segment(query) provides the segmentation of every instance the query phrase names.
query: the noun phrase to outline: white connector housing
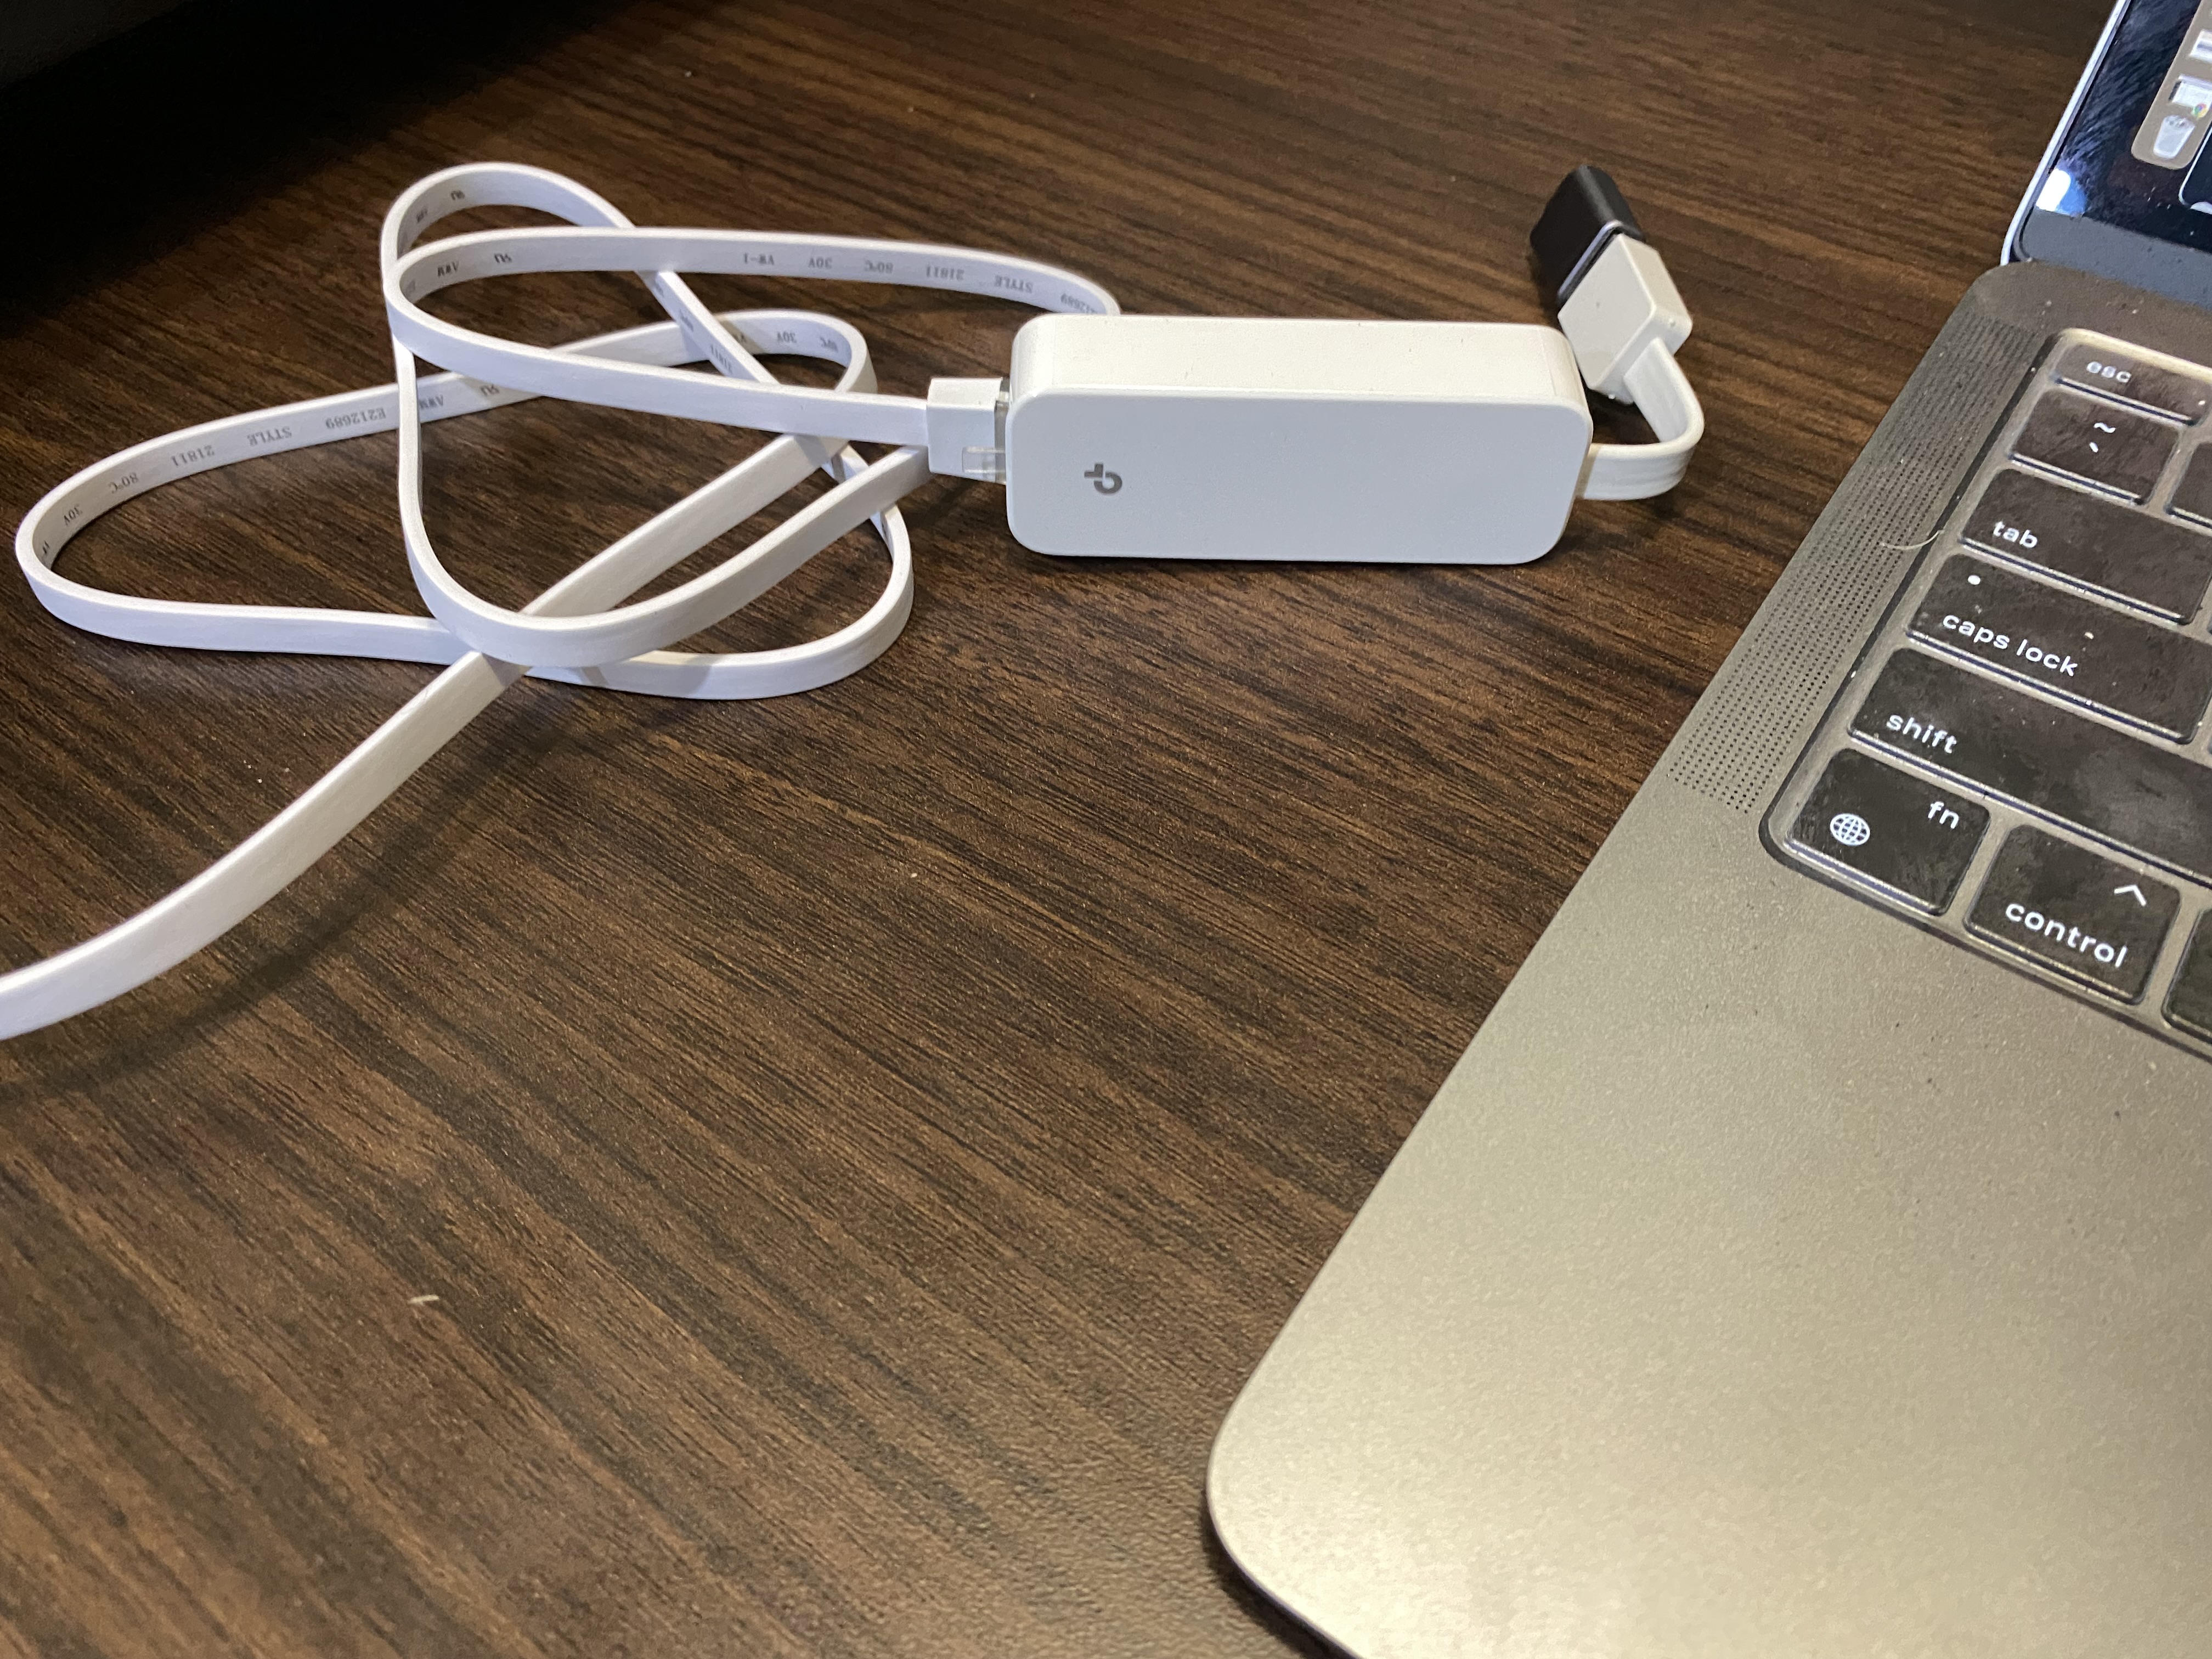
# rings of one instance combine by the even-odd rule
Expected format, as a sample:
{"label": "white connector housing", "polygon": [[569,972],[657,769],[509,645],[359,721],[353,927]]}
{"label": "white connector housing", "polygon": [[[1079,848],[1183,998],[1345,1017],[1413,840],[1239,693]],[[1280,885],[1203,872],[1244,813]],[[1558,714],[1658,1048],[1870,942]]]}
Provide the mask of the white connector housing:
{"label": "white connector housing", "polygon": [[1031,320],[1016,339],[1005,426],[1008,522],[1015,538],[1036,551],[1061,555],[1463,563],[1522,563],[1548,551],[1564,529],[1589,450],[1592,422],[1571,349],[1559,331],[1530,325],[1062,315]]}
{"label": "white connector housing", "polygon": [[1005,475],[1000,423],[1006,382],[1000,380],[939,378],[931,380],[927,399],[928,462],[932,471],[993,482],[1003,481]]}
{"label": "white connector housing", "polygon": [[1617,400],[1635,401],[1626,380],[1629,370],[1655,341],[1671,356],[1690,335],[1692,321],[1658,252],[1635,235],[1615,234],[1559,307],[1559,325],[1572,346],[1581,378],[1593,389]]}

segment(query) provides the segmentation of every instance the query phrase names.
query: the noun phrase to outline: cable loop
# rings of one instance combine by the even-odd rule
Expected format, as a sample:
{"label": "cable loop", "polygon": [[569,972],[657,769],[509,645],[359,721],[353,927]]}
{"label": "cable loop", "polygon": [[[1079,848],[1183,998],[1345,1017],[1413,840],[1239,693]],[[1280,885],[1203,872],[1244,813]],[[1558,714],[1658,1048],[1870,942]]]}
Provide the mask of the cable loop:
{"label": "cable loop", "polygon": [[[928,477],[926,401],[878,394],[865,338],[840,319],[796,309],[711,312],[678,273],[687,270],[886,283],[989,295],[1044,309],[1115,312],[1114,298],[1086,277],[1037,263],[974,250],[863,239],[641,228],[585,186],[543,168],[472,163],[428,175],[400,196],[384,219],[379,256],[396,368],[394,383],[220,419],[140,443],[86,468],[42,497],[17,527],[17,561],[40,603],[65,623],[114,638],[179,647],[349,655],[447,665],[446,671],[262,830],[153,906],[68,951],[0,976],[0,1037],[21,1033],[94,1006],[153,977],[222,934],[299,875],[523,673],[614,690],[706,700],[763,697],[818,688],[864,668],[896,640],[912,608],[915,565],[898,501]],[[103,513],[161,485],[238,461],[397,429],[398,497],[404,551],[429,616],[153,599],[95,588],[53,568],[68,541]],[[422,427],[538,396],[681,416],[781,434],[597,554],[519,611],[492,605],[454,578],[429,536],[421,503]],[[418,302],[451,284],[524,271],[628,270],[639,276],[672,320],[545,349],[504,340],[434,318]],[[740,610],[863,521],[873,524],[890,558],[884,589],[862,616],[823,637],[778,650],[690,654],[665,648]],[[706,574],[647,600],[628,597],[783,495],[817,469],[833,487]],[[568,222],[419,240],[444,217],[487,205],[536,209]],[[840,366],[834,389],[781,386],[756,355],[810,356]],[[894,446],[872,462],[851,446],[854,440]]]}

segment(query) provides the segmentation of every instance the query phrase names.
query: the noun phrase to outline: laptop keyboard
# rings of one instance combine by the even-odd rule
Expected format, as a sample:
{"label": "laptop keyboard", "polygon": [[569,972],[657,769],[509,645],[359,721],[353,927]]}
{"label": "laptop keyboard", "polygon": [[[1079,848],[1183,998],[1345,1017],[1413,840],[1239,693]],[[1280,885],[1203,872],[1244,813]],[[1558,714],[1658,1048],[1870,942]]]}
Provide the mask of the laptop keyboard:
{"label": "laptop keyboard", "polygon": [[2212,702],[2212,633],[2205,613],[2212,553],[2212,370],[2104,336],[2071,330],[2055,337],[2040,367],[1767,817],[1770,841],[1786,858],[1865,898],[2185,1044],[2212,1053],[2212,764],[2206,716]]}

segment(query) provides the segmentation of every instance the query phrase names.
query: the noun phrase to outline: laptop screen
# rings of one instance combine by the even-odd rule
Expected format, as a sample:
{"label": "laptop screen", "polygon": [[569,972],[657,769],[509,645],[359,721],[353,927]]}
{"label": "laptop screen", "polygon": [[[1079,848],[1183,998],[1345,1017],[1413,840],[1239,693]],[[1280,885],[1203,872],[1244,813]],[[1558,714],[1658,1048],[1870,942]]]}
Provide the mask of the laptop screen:
{"label": "laptop screen", "polygon": [[2135,0],[2123,9],[2085,82],[2034,195],[2033,206],[2043,212],[2083,219],[2212,252],[2212,0]]}

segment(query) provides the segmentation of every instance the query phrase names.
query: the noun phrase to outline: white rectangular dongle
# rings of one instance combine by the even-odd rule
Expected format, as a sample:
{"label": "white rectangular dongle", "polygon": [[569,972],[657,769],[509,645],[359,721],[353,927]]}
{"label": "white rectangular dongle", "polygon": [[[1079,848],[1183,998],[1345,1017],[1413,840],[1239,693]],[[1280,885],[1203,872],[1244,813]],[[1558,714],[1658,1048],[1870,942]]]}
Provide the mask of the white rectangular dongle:
{"label": "white rectangular dongle", "polygon": [[1593,428],[1572,350],[1561,333],[1543,325],[1369,320],[1306,320],[1055,314],[1030,321],[1015,340],[1005,434],[1008,525],[1023,545],[1049,555],[1510,564],[1539,557],[1557,542],[1576,495]]}

